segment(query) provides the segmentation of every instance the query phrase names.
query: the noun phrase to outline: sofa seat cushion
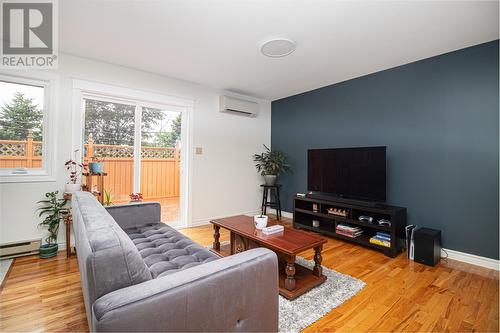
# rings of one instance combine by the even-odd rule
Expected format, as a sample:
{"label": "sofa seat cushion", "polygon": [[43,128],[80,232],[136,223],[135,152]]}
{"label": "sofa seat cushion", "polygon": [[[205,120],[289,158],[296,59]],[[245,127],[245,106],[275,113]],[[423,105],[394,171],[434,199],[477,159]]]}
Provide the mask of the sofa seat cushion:
{"label": "sofa seat cushion", "polygon": [[220,258],[210,251],[194,242],[171,227],[163,223],[151,223],[143,226],[126,228],[124,230],[136,246],[150,271],[153,278],[161,277],[182,270],[215,260]]}
{"label": "sofa seat cushion", "polygon": [[151,280],[152,276],[137,248],[128,236],[105,209],[90,192],[75,192],[72,196],[72,211],[76,245],[78,250],[78,258],[86,302],[93,303],[95,299],[113,291]]}

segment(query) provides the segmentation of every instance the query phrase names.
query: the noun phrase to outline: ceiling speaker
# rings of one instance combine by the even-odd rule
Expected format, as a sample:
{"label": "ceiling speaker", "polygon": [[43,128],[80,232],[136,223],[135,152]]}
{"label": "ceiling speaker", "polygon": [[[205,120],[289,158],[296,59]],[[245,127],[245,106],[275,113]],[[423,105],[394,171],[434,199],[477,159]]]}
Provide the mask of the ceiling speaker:
{"label": "ceiling speaker", "polygon": [[276,39],[270,40],[262,44],[261,48],[261,52],[266,56],[275,58],[278,57],[283,57],[288,55],[295,51],[296,47],[296,43],[289,39],[279,38],[281,39]]}

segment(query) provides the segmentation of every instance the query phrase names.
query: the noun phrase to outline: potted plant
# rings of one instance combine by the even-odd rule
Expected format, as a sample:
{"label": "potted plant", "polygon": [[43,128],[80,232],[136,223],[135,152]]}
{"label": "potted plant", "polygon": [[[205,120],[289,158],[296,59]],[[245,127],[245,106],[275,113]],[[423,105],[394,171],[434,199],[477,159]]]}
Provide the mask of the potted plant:
{"label": "potted plant", "polygon": [[280,174],[291,170],[290,165],[289,167],[287,156],[282,152],[277,150],[273,151],[268,147],[264,144],[265,151],[259,154],[254,154],[254,160],[257,171],[263,176],[266,185],[274,185],[276,181],[277,176]]}
{"label": "potted plant", "polygon": [[105,190],[104,191],[104,206],[109,206],[113,204],[112,202],[113,196],[112,194],[112,190],[109,191]]}
{"label": "potted plant", "polygon": [[130,199],[131,199],[130,202],[141,202],[143,199],[143,194],[139,192],[134,192],[129,195]]}
{"label": "potted plant", "polygon": [[41,245],[39,251],[41,258],[48,258],[57,255],[58,248],[57,239],[60,222],[69,211],[66,207],[67,200],[57,198],[58,190],[53,192],[49,192],[45,194],[46,199],[37,202],[43,206],[37,209],[39,212],[39,217],[45,216],[44,220],[38,224],[41,226],[46,226],[49,232],[49,236],[45,238],[46,244]]}
{"label": "potted plant", "polygon": [[[86,171],[87,167],[87,163],[81,163],[77,162],[73,159],[69,159],[71,160],[66,161],[64,165],[67,171],[69,171],[69,180],[65,187],[65,192],[73,193],[81,189],[80,177],[83,171]],[[73,152],[76,154],[77,151]]]}
{"label": "potted plant", "polygon": [[103,171],[104,165],[104,158],[98,155],[94,155],[91,157],[91,161],[93,161],[89,163],[89,172],[92,174],[101,174],[105,171]]}
{"label": "potted plant", "polygon": [[266,227],[268,222],[268,216],[262,214],[262,213],[258,215],[255,215],[254,218],[254,222],[256,229],[258,229],[260,230]]}

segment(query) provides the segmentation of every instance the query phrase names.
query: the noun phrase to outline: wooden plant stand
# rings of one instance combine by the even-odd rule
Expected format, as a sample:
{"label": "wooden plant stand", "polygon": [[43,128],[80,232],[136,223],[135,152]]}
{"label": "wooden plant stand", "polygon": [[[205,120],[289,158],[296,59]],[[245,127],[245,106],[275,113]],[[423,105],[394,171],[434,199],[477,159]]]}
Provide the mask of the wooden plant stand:
{"label": "wooden plant stand", "polygon": [[[104,177],[107,176],[107,173],[98,174],[84,173],[83,174],[85,181],[84,189],[85,187],[90,193],[94,183],[94,178],[97,178],[97,191],[92,192],[92,194],[96,196],[97,199],[102,205],[104,201]],[[63,198],[69,202],[68,210],[69,210],[68,214],[64,218],[65,229],[66,251],[66,255],[68,259],[72,253],[76,253],[76,249],[72,252],[71,243],[70,232],[72,224],[71,202],[72,198],[72,194],[67,192],[63,193]]]}
{"label": "wooden plant stand", "polygon": [[72,255],[71,240],[70,233],[72,222],[71,205],[72,193],[66,192],[63,194],[63,198],[69,202],[68,209],[68,214],[66,214],[64,218],[65,230],[66,254],[67,259],[68,258]]}
{"label": "wooden plant stand", "polygon": [[[93,174],[95,173],[85,173],[81,174],[84,176],[85,181],[85,185],[88,191],[95,195],[98,201],[102,204],[104,203],[104,177],[107,176],[107,173]],[[92,191],[93,185],[96,184],[97,186],[97,191]],[[95,184],[94,181],[94,177],[95,179]]]}

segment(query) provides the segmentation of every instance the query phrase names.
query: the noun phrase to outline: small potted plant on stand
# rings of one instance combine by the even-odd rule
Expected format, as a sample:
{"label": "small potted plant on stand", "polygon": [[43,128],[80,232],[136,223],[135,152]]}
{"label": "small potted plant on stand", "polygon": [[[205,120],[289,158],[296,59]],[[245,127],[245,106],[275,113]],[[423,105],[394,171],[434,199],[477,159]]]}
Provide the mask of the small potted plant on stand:
{"label": "small potted plant on stand", "polygon": [[89,163],[89,172],[92,174],[100,174],[104,173],[103,168],[104,170],[104,158],[100,156],[96,155],[93,155],[91,158],[92,162]]}
{"label": "small potted plant on stand", "polygon": [[254,154],[254,160],[257,171],[264,177],[265,184],[270,186],[274,185],[279,174],[286,172],[291,170],[287,160],[287,156],[283,152],[279,151],[273,151],[264,144],[265,150],[262,154]]}
{"label": "small potted plant on stand", "polygon": [[87,163],[82,163],[76,162],[73,158],[65,162],[65,167],[68,172],[69,170],[69,182],[65,186],[65,192],[72,193],[81,190],[81,185],[80,178],[83,171],[86,171],[87,167]]}
{"label": "small potted plant on stand", "polygon": [[49,237],[45,238],[46,244],[41,245],[39,251],[41,258],[49,258],[57,255],[58,248],[57,239],[60,223],[64,216],[69,213],[68,208],[66,208],[67,200],[57,198],[58,191],[53,192],[49,192],[45,194],[46,199],[37,202],[43,206],[38,209],[39,213],[39,217],[45,216],[44,220],[38,224],[41,226],[47,226],[49,233]]}

